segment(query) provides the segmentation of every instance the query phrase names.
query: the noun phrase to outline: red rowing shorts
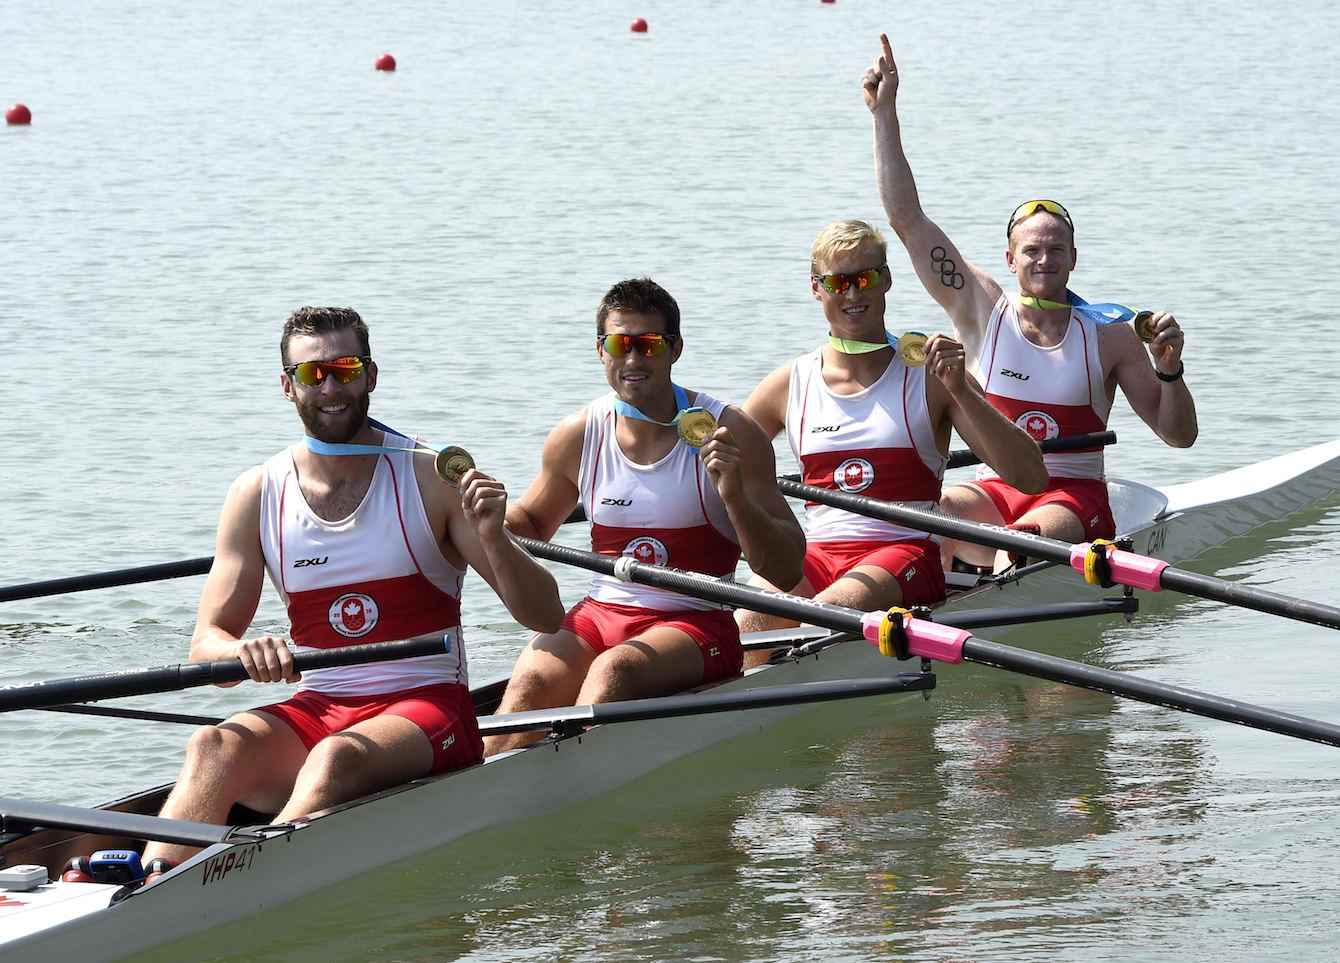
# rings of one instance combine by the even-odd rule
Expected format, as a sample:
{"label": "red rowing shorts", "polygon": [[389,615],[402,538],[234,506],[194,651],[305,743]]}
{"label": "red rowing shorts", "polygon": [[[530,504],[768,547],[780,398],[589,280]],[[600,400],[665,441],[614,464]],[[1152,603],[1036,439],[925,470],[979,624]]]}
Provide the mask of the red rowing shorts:
{"label": "red rowing shorts", "polygon": [[703,610],[658,611],[641,607],[600,602],[586,597],[566,613],[561,627],[572,632],[597,655],[632,638],[653,627],[673,628],[689,636],[701,650],[705,672],[700,684],[706,684],[737,675],[742,671],[743,655],[738,627],[731,612],[719,609]]}
{"label": "red rowing shorts", "polygon": [[932,604],[942,601],[947,593],[938,544],[928,538],[887,542],[856,540],[809,542],[803,564],[803,575],[817,594],[860,565],[873,565],[890,572],[900,584],[903,605]]}
{"label": "red rowing shorts", "polygon": [[1025,494],[998,478],[973,481],[972,485],[980,489],[991,499],[1007,525],[1011,524],[1032,509],[1049,504],[1057,504],[1069,509],[1082,523],[1085,540],[1114,537],[1116,528],[1111,512],[1106,482],[1095,479],[1053,478],[1042,492],[1037,494]]}
{"label": "red rowing shorts", "polygon": [[338,697],[311,691],[301,691],[284,702],[258,707],[258,710],[281,719],[293,729],[310,752],[323,738],[347,729],[360,722],[383,715],[399,716],[408,719],[423,731],[433,749],[434,761],[431,773],[436,774],[466,767],[482,761],[483,747],[471,694],[467,686],[453,683],[427,686],[396,692],[366,696]]}

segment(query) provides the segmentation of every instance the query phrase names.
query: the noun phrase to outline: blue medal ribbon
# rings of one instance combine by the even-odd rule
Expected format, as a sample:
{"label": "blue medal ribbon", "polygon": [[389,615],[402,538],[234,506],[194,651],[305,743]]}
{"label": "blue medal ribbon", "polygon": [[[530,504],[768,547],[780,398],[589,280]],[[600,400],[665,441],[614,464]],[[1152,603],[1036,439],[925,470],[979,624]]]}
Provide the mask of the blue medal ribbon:
{"label": "blue medal ribbon", "polygon": [[615,396],[613,400],[613,406],[617,414],[625,417],[643,421],[665,427],[678,428],[680,421],[688,414],[705,411],[701,406],[688,406],[686,391],[679,386],[672,384],[677,412],[674,417],[668,422],[656,420],[646,415],[636,407]]}
{"label": "blue medal ribbon", "polygon": [[1068,306],[1091,318],[1095,323],[1102,324],[1121,323],[1133,320],[1138,312],[1126,306],[1115,303],[1090,303],[1067,288],[1067,303],[1062,303],[1023,294],[1019,300],[1023,305],[1045,309],[1056,309]]}
{"label": "blue medal ribbon", "polygon": [[[379,445],[343,443],[330,443],[305,435],[304,442],[307,449],[319,455],[336,456],[357,456],[408,451],[422,451],[437,455],[439,450],[419,444],[416,440],[410,449]],[[410,437],[372,418],[368,418],[367,422],[370,426],[387,434],[403,438]]]}

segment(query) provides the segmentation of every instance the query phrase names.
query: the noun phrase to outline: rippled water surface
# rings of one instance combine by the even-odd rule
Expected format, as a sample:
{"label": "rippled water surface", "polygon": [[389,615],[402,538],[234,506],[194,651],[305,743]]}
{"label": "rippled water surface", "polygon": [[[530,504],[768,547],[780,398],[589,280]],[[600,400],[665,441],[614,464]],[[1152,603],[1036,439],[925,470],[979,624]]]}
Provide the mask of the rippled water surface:
{"label": "rippled water surface", "polygon": [[[649,272],[680,300],[687,343],[677,380],[740,401],[764,373],[823,336],[806,283],[808,245],[822,224],[841,215],[881,219],[858,80],[884,28],[900,57],[905,138],[926,207],[973,260],[1003,274],[1001,232],[1007,212],[1026,196],[1061,197],[1078,223],[1081,294],[1172,308],[1187,329],[1187,377],[1200,405],[1201,439],[1191,451],[1167,450],[1118,402],[1113,472],[1155,483],[1189,480],[1336,436],[1333,252],[1340,246],[1340,75],[1333,62],[1340,17],[1331,7],[1054,3],[1018,8],[799,2],[471,4],[239,3],[178,9],[124,0],[69,5],[12,0],[4,6],[0,101],[30,105],[33,127],[0,130],[0,315],[11,442],[0,453],[0,585],[207,554],[228,481],[295,438],[297,423],[277,389],[278,324],[299,303],[354,304],[368,320],[382,373],[373,413],[436,441],[461,443],[517,491],[533,476],[547,428],[604,388],[589,342],[595,302],[614,279]],[[167,954],[227,959],[984,959],[1321,958],[1335,955],[1336,752],[977,669],[946,669],[931,703],[859,704],[820,710],[674,765],[583,807],[476,837]],[[1336,722],[1334,633],[1200,602],[1159,599],[1139,621],[1043,628],[1023,642]],[[199,578],[0,606],[2,684],[183,659]],[[187,729],[22,712],[0,718],[0,793],[89,805],[173,777]],[[1201,568],[1339,604],[1340,507],[1333,501],[1216,552]],[[463,616],[476,680],[506,673],[523,638],[478,578],[469,580]],[[890,327],[944,330],[945,322],[894,249]],[[221,714],[256,700],[245,687],[131,700],[162,709]],[[258,623],[282,629],[282,610],[267,594]],[[391,76],[370,69],[383,48],[401,61]],[[564,599],[579,598],[586,578],[563,572]],[[645,37],[625,30],[636,14],[652,23]]]}

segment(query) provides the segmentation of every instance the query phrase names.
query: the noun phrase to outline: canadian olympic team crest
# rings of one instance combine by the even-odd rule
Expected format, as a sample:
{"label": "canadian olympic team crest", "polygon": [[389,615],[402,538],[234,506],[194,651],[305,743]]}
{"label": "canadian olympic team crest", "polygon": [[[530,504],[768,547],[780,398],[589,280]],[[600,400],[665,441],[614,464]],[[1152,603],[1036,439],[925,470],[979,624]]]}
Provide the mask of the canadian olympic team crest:
{"label": "canadian olympic team crest", "polygon": [[1042,441],[1055,438],[1059,435],[1059,426],[1055,419],[1046,412],[1037,410],[1032,410],[1022,414],[1015,419],[1015,424],[1026,432],[1036,441]]}
{"label": "canadian olympic team crest", "polygon": [[668,566],[669,556],[667,547],[659,540],[650,536],[640,536],[627,543],[622,554],[629,557],[642,564],[651,564],[662,567]]}
{"label": "canadian olympic team crest", "polygon": [[346,593],[335,600],[330,607],[328,615],[330,624],[335,631],[346,638],[359,638],[371,632],[378,622],[379,612],[377,604],[370,596],[360,593]]}
{"label": "canadian olympic team crest", "polygon": [[833,478],[834,482],[840,490],[851,493],[863,491],[873,483],[875,474],[873,465],[867,459],[856,457],[845,459],[834,471]]}

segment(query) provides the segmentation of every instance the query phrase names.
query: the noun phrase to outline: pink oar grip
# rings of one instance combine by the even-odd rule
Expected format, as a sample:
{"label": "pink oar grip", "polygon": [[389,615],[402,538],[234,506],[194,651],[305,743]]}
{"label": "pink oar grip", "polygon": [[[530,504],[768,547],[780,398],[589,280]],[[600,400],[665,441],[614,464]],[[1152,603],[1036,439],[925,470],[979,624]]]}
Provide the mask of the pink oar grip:
{"label": "pink oar grip", "polygon": [[[963,659],[962,650],[964,642],[971,637],[971,632],[919,619],[911,619],[905,628],[909,643],[909,652],[913,655],[958,665]],[[878,648],[881,625],[886,617],[884,612],[867,612],[862,617],[862,634],[867,641]]]}
{"label": "pink oar grip", "polygon": [[[1161,587],[1160,577],[1163,570],[1169,566],[1168,561],[1121,550],[1113,550],[1109,552],[1108,563],[1113,580],[1117,583],[1148,591],[1158,591]],[[1085,568],[1085,562],[1091,543],[1078,543],[1071,548],[1070,565],[1083,576]]]}

